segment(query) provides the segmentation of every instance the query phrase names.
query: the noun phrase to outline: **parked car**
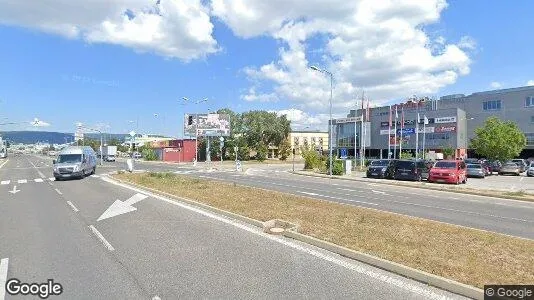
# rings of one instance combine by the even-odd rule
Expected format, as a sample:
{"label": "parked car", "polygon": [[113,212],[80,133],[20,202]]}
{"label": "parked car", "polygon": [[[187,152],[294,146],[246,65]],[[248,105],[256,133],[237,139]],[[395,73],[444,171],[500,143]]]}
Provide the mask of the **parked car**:
{"label": "parked car", "polygon": [[394,170],[396,160],[378,159],[380,160],[373,160],[370,164],[366,173],[367,178],[392,178]]}
{"label": "parked car", "polygon": [[479,163],[479,159],[473,158],[467,158],[469,159],[465,159],[464,162],[467,164],[475,164]]}
{"label": "parked car", "polygon": [[493,161],[490,163],[492,167],[492,172],[497,172],[497,174],[500,170],[502,166],[502,163],[499,161]]}
{"label": "parked car", "polygon": [[467,164],[466,175],[468,177],[485,178],[486,175],[486,171],[482,165],[483,164]]}
{"label": "parked car", "polygon": [[451,183],[459,184],[460,183],[467,183],[466,164],[464,161],[458,160],[443,160],[435,163],[433,168],[430,171],[428,179],[428,182]]}
{"label": "parked car", "polygon": [[519,166],[520,170],[521,173],[526,171],[528,165],[524,159],[512,159],[511,162],[515,163]]}
{"label": "parked car", "polygon": [[517,163],[512,162],[508,162],[502,166],[500,172],[499,170],[499,175],[511,174],[514,175],[519,176],[521,172],[521,170]]}
{"label": "parked car", "polygon": [[485,176],[491,176],[493,173],[492,165],[490,164],[488,160],[480,160],[479,163],[481,165],[485,172]]}
{"label": "parked car", "polygon": [[395,169],[393,179],[398,180],[404,180],[421,181],[424,179],[428,179],[429,169],[425,161],[421,160],[398,160],[395,164]]}
{"label": "parked car", "polygon": [[534,162],[531,162],[526,172],[526,174],[529,178],[530,177],[534,176]]}

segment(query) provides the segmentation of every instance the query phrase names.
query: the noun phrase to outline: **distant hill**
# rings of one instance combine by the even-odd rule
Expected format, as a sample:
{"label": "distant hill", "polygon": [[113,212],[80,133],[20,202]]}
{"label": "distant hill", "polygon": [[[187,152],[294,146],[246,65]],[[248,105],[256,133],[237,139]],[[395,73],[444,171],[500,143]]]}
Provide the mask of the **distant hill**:
{"label": "distant hill", "polygon": [[[73,142],[74,133],[49,132],[43,131],[0,131],[0,136],[4,139],[9,141],[13,143],[34,144],[39,142],[55,144],[62,144],[66,142]],[[125,136],[128,134],[105,134],[106,139],[111,139],[115,138],[123,141]],[[84,136],[87,138],[96,139],[100,139],[100,134],[96,133],[86,133]]]}

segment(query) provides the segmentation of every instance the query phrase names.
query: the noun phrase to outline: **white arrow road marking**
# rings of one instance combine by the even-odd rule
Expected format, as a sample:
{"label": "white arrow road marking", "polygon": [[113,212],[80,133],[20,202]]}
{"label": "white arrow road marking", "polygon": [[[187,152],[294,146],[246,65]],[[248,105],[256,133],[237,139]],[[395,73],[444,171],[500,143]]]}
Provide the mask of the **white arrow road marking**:
{"label": "white arrow road marking", "polygon": [[13,188],[13,190],[9,191],[10,193],[15,194],[19,192],[21,190],[17,190],[17,186],[15,185]]}
{"label": "white arrow road marking", "polygon": [[5,298],[5,288],[7,280],[7,276],[9,259],[8,258],[4,258],[0,260],[0,300],[4,300]]}
{"label": "white arrow road marking", "polygon": [[124,201],[117,200],[99,217],[97,221],[99,221],[116,216],[137,210],[138,209],[132,206],[132,205],[149,197],[145,195],[140,193],[138,193]]}
{"label": "white arrow road marking", "polygon": [[10,182],[10,180],[4,180],[6,181],[1,181],[0,184],[3,185],[8,185]]}
{"label": "white arrow road marking", "polygon": [[17,181],[19,182],[17,183],[22,184],[27,183],[27,180],[26,179],[22,179]]}

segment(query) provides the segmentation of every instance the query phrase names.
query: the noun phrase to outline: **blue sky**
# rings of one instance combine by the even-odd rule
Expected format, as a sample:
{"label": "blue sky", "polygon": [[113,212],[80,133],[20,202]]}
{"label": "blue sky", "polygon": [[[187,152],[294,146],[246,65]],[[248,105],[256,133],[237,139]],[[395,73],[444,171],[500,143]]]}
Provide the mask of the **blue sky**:
{"label": "blue sky", "polygon": [[[317,10],[312,10],[300,1],[293,1],[296,8],[302,5],[302,15],[287,15],[281,22],[264,25],[269,13],[280,15],[277,7],[261,7],[261,1],[250,1],[249,10],[264,12],[265,16],[243,20],[240,10],[222,0],[213,2],[185,1],[206,15],[199,21],[209,25],[206,32],[189,35],[186,43],[166,27],[157,32],[177,39],[165,42],[134,40],[143,33],[112,33],[101,30],[93,34],[92,23],[103,27],[106,15],[95,7],[95,17],[82,23],[45,13],[41,20],[33,21],[23,11],[39,10],[26,4],[0,4],[0,39],[5,42],[0,44],[0,123],[32,120],[36,117],[51,125],[37,130],[73,132],[76,121],[115,133],[123,133],[131,130],[180,136],[184,112],[205,112],[225,107],[238,111],[261,109],[290,112],[297,126],[323,127],[325,122],[325,108],[328,102],[328,81],[323,75],[303,72],[302,61],[341,70],[336,75],[335,115],[342,115],[349,110],[343,106],[354,102],[362,89],[374,104],[387,103],[415,94],[444,95],[527,85],[528,80],[534,80],[533,40],[528,35],[534,26],[534,2],[525,0],[510,5],[505,1],[449,1],[446,8],[438,9],[438,18],[430,22],[411,21],[411,13],[398,12],[393,18],[404,20],[413,27],[405,32],[422,28],[436,56],[445,52],[445,44],[458,45],[458,51],[452,51],[438,62],[429,59],[428,64],[440,66],[428,68],[417,61],[417,72],[409,62],[410,81],[400,83],[383,73],[358,73],[357,63],[347,70],[342,68],[349,62],[360,62],[361,58],[348,58],[341,50],[348,46],[346,53],[353,53],[349,44],[329,44],[337,37],[350,39],[320,23],[335,22],[317,0]],[[358,49],[366,53],[378,49],[378,45],[396,46],[379,40],[383,34],[358,23],[351,27],[370,35],[368,39],[358,39]],[[69,35],[57,27],[49,29],[46,17],[61,25],[78,26],[85,34]],[[191,16],[184,13],[171,13],[174,6],[166,6],[167,19],[180,25],[180,17],[190,21]],[[306,28],[318,27],[307,34],[305,39],[298,38],[299,28],[287,26],[289,22],[305,22]],[[208,98],[208,103],[181,105],[184,96],[193,100]],[[1,130],[22,130],[32,128],[26,125],[1,126]],[[368,59],[366,69],[373,71],[372,65],[381,65],[381,59]],[[421,19],[433,14],[432,8],[423,8]],[[393,59],[385,53],[383,59],[385,65]],[[398,62],[403,67],[391,68],[404,72],[405,62]],[[441,72],[440,78],[427,77]],[[109,11],[109,16],[115,16],[117,11]],[[189,52],[174,49],[185,47]]]}

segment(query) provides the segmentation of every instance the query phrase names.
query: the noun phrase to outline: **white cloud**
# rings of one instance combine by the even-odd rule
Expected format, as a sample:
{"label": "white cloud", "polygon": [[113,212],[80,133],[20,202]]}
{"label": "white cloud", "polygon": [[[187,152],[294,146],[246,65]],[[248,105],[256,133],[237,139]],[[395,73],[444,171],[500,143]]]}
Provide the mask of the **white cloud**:
{"label": "white cloud", "polygon": [[[328,131],[328,126],[329,114],[310,114],[305,112],[301,110],[292,108],[293,109],[289,109],[276,111],[277,115],[286,115],[287,119],[291,121],[292,130],[319,130]],[[339,114],[332,115],[334,119],[343,117],[347,114],[343,115]]]}
{"label": "white cloud", "polygon": [[465,50],[475,46],[473,38],[465,37],[457,44],[447,43],[445,37],[430,39],[424,30],[424,26],[439,20],[441,12],[448,5],[444,0],[414,1],[385,1],[364,0],[356,1],[334,0],[329,1],[315,0],[248,0],[212,0],[213,13],[228,25],[236,35],[245,38],[261,36],[269,36],[282,42],[278,59],[258,67],[245,67],[245,73],[255,86],[270,87],[262,90],[254,88],[254,93],[247,93],[242,97],[251,100],[263,95],[290,100],[291,106],[308,111],[323,112],[328,111],[330,94],[330,83],[327,75],[309,70],[309,65],[318,64],[334,73],[334,112],[345,112],[355,105],[355,101],[363,89],[375,105],[394,98],[403,98],[413,95],[428,95],[436,93],[440,88],[454,83],[458,77],[469,73],[471,61]]}
{"label": "white cloud", "polygon": [[530,80],[527,82],[527,86],[534,86],[534,80]]}
{"label": "white cloud", "polygon": [[256,89],[255,87],[251,87],[248,91],[247,94],[241,95],[241,99],[250,102],[256,101],[259,102],[276,102],[279,100],[276,94],[272,93],[267,94],[263,93],[261,94],[257,94]]}
{"label": "white cloud", "polygon": [[182,59],[186,61],[202,57],[208,54],[218,52],[218,45],[212,35],[213,31],[213,25],[210,20],[209,10],[201,4],[200,0],[163,1],[129,0],[43,0],[39,1],[0,1],[0,24],[17,25],[57,34],[70,38],[81,38],[90,43],[104,43],[115,44],[129,47],[141,52],[155,52],[164,56]]}
{"label": "white cloud", "polygon": [[503,84],[502,86],[502,83],[494,81],[495,82],[491,82],[490,84],[491,88],[493,88],[497,89],[502,88]]}
{"label": "white cloud", "polygon": [[48,127],[52,124],[43,121],[36,118],[31,122],[31,126],[36,127]]}
{"label": "white cloud", "polygon": [[472,37],[468,36],[463,36],[460,40],[458,44],[458,47],[462,48],[460,49],[475,50],[477,46],[476,42]]}

